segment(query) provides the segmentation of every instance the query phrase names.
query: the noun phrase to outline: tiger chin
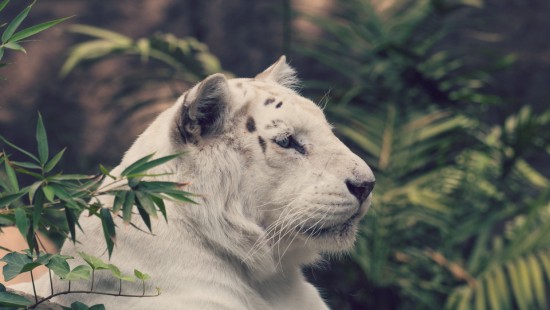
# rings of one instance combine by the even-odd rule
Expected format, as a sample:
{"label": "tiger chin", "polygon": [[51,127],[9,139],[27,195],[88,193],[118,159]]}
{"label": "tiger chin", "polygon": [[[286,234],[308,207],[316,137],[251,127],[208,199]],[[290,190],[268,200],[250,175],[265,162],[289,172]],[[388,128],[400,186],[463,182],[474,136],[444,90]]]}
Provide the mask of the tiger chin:
{"label": "tiger chin", "polygon": [[[353,247],[358,224],[369,208],[375,179],[369,166],[345,146],[334,134],[322,111],[316,104],[297,93],[295,71],[286,63],[284,55],[274,64],[253,78],[227,79],[222,73],[210,76],[182,95],[174,105],[159,115],[137,139],[111,174],[118,175],[133,162],[151,153],[158,157],[179,153],[185,154],[151,170],[149,174],[165,174],[156,179],[190,183],[186,191],[194,193],[197,204],[185,204],[165,201],[169,223],[159,220],[152,223],[154,236],[118,223],[117,243],[110,261],[119,266],[143,270],[152,276],[150,283],[161,288],[162,294],[154,298],[120,298],[87,294],[71,294],[58,297],[55,301],[65,305],[77,300],[90,304],[103,303],[109,309],[329,309],[316,288],[305,280],[300,267],[317,262],[323,253],[342,253]],[[74,256],[80,250],[107,259],[100,220],[84,216],[79,219],[84,232],[77,244],[65,243],[61,253]],[[95,291],[118,290],[118,281],[97,272]],[[49,295],[49,281],[41,278],[38,285],[39,294]],[[141,292],[141,285],[123,286],[126,293]],[[112,205],[112,198],[104,197],[102,203]],[[136,218],[134,225],[145,228]]]}

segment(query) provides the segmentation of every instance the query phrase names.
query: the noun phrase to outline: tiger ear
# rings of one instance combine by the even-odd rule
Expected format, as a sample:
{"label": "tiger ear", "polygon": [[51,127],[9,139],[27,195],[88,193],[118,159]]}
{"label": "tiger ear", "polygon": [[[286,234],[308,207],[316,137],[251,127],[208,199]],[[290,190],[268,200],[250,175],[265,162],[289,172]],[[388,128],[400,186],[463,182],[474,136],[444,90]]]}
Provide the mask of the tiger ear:
{"label": "tiger ear", "polygon": [[177,126],[184,143],[194,143],[203,138],[213,136],[222,132],[228,105],[230,101],[230,95],[228,83],[224,75],[218,73],[208,77],[192,89],[186,95],[181,110],[181,114]]}
{"label": "tiger ear", "polygon": [[262,72],[255,76],[255,80],[260,80],[274,82],[289,88],[293,88],[298,82],[296,75],[296,71],[286,62],[286,58],[284,55],[279,58],[279,60]]}

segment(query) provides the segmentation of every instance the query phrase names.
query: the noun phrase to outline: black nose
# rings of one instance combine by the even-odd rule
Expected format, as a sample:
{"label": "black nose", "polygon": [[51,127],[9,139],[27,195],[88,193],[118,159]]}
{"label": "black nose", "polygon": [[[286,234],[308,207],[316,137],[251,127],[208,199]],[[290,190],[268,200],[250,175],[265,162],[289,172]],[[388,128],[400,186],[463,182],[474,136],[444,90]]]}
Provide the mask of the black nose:
{"label": "black nose", "polygon": [[361,203],[366,200],[369,195],[372,191],[374,187],[376,181],[355,182],[348,180],[346,180],[346,185],[351,194],[353,194],[359,201]]}

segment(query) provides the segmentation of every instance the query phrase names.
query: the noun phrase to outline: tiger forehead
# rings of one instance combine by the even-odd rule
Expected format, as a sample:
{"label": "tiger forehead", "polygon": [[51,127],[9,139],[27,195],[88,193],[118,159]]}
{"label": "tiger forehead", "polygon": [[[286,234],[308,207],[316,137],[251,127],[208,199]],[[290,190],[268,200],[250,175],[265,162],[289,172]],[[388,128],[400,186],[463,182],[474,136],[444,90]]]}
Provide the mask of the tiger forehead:
{"label": "tiger forehead", "polygon": [[233,93],[234,98],[242,103],[239,104],[240,116],[259,113],[259,114],[268,115],[283,113],[299,114],[301,117],[305,117],[309,114],[316,118],[320,118],[321,120],[325,120],[324,114],[318,106],[307,98],[301,96],[293,90],[274,83],[259,81],[252,79],[232,79],[230,83]]}

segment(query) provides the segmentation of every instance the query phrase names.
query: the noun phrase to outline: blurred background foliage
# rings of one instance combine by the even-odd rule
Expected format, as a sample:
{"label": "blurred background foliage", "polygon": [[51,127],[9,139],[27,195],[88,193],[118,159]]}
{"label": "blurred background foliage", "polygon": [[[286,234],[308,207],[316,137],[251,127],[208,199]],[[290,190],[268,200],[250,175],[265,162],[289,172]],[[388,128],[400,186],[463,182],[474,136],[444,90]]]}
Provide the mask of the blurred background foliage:
{"label": "blurred background foliage", "polygon": [[[158,111],[164,108],[191,84],[216,71],[241,76],[252,76],[285,52],[304,79],[303,93],[321,103],[340,137],[372,166],[378,179],[372,209],[364,220],[355,251],[347,258],[305,271],[335,309],[550,309],[550,153],[550,92],[545,87],[550,79],[549,41],[544,38],[550,30],[550,4],[543,0],[522,1],[500,0],[362,0],[321,1],[323,5],[314,5],[312,1],[258,1],[252,4],[241,1],[160,1],[141,1],[137,8],[151,13],[148,18],[111,20],[136,13],[126,1],[109,8],[95,3],[85,7],[99,10],[99,16],[84,15],[59,36],[71,41],[53,49],[62,52],[48,58],[56,60],[47,73],[66,76],[54,82],[65,86],[17,87],[34,80],[23,74],[8,76],[8,93],[4,96],[8,113],[0,117],[1,134],[26,143],[25,131],[15,132],[30,108],[14,108],[12,103],[37,102],[45,117],[68,119],[54,129],[59,147],[68,144],[75,160],[66,162],[67,170],[92,169],[98,161],[115,165],[122,152]],[[21,90],[33,90],[40,96],[21,95]],[[58,10],[55,17],[69,15],[67,8]],[[16,63],[7,69],[17,71]]]}

